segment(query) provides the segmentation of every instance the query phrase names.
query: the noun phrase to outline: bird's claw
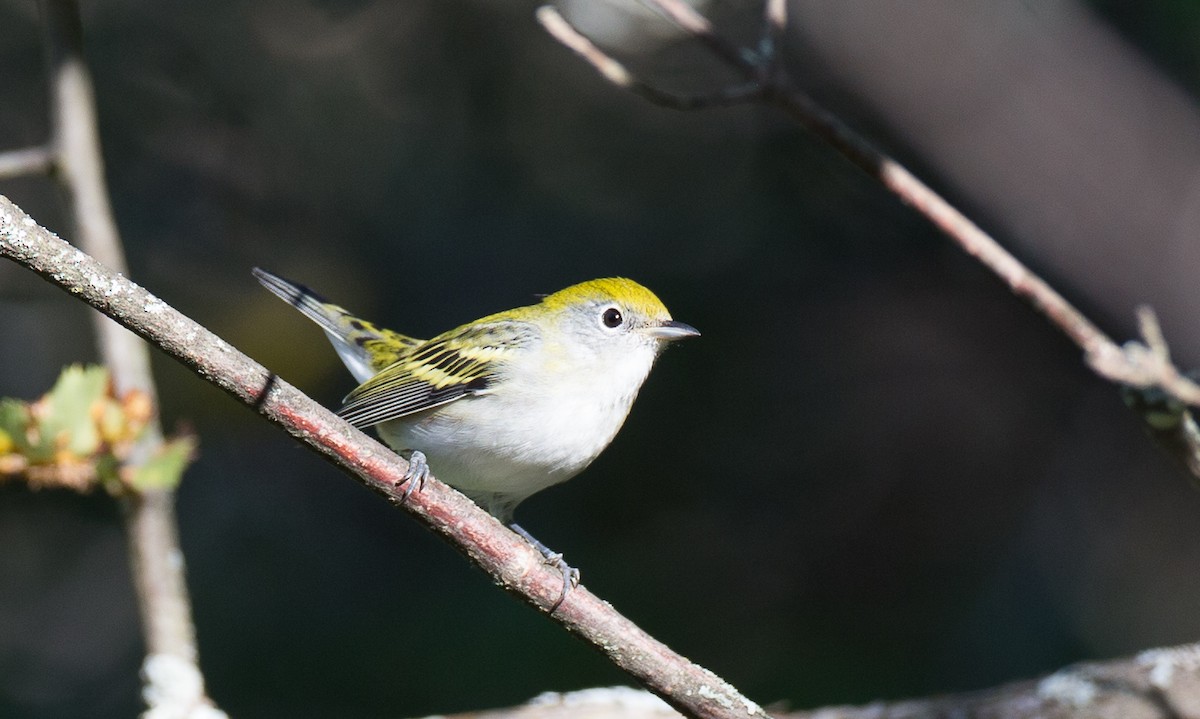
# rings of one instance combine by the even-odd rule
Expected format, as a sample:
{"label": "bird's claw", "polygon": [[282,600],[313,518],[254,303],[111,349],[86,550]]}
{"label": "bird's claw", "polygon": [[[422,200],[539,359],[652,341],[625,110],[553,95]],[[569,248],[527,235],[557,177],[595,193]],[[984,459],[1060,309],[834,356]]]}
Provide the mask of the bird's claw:
{"label": "bird's claw", "polygon": [[579,583],[580,573],[578,569],[567,564],[564,559],[562,553],[558,552],[554,552],[544,556],[544,563],[550,566],[555,566],[563,573],[565,578],[569,578],[570,583],[572,587],[577,587]]}
{"label": "bird's claw", "polygon": [[562,575],[563,579],[562,590],[558,598],[550,608],[550,612],[555,611],[565,600],[570,591],[580,583],[580,574],[579,570],[568,565],[564,559],[562,553],[552,551],[517,524],[511,523],[510,528],[532,545],[543,557],[543,561],[546,565],[556,567]]}
{"label": "bird's claw", "polygon": [[580,581],[580,571],[576,568],[570,566],[563,558],[562,553],[554,552],[544,556],[544,564],[557,568],[563,577],[563,584],[562,591],[558,599],[551,607],[552,612],[559,607],[566,598],[570,590],[578,586]]}
{"label": "bird's claw", "polygon": [[415,490],[423,489],[426,481],[430,474],[429,466],[425,455],[417,450],[413,450],[408,458],[409,467],[401,479],[399,484],[406,484],[400,499],[403,503]]}
{"label": "bird's claw", "polygon": [[550,566],[556,567],[563,577],[563,583],[561,593],[550,609],[551,612],[555,611],[565,600],[569,592],[575,587],[579,585],[580,577],[580,573],[578,569],[570,566],[562,557],[561,553],[555,553],[544,557],[544,563]]}

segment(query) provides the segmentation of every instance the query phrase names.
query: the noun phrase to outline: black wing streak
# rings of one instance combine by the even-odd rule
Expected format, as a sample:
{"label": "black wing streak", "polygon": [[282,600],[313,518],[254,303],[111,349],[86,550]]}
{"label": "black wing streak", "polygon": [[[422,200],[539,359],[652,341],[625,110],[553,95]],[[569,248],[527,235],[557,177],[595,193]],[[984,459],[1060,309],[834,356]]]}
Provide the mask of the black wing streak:
{"label": "black wing streak", "polygon": [[[481,394],[488,390],[495,379],[494,366],[463,354],[462,350],[449,343],[461,343],[469,336],[480,349],[495,351],[520,344],[536,334],[532,328],[522,327],[516,333],[511,325],[505,325],[507,336],[497,337],[497,327],[489,324],[469,328],[464,332],[454,337],[440,336],[413,350],[411,354],[396,360],[401,367],[386,368],[378,375],[348,395],[339,415],[356,426],[367,427],[435,408],[465,397]],[[410,368],[440,374],[451,382],[440,387],[427,379],[414,377],[411,371],[404,370]],[[394,369],[393,375],[379,378]]]}
{"label": "black wing streak", "polygon": [[377,396],[367,399],[351,399],[337,414],[357,427],[363,428],[447,404],[465,396],[477,394],[487,389],[489,383],[487,378],[480,376],[468,382],[436,388],[428,383],[420,381],[409,381],[388,394],[387,400],[380,402]]}

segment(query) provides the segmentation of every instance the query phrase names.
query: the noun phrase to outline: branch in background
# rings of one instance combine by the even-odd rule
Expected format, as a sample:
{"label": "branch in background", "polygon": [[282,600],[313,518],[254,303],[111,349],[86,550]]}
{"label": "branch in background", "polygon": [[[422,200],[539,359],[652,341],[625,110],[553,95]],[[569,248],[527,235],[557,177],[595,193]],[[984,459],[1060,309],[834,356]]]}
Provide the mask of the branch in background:
{"label": "branch in background", "polygon": [[[194,629],[174,511],[174,491],[170,488],[148,488],[120,493],[133,575],[147,655],[142,668],[147,716],[211,717],[224,716],[207,696],[199,666]],[[82,248],[118,273],[129,274],[106,186],[92,83],[83,53],[81,20],[77,0],[41,0],[40,7],[51,107],[52,130],[48,158],[66,201],[73,236]],[[140,393],[157,409],[156,387],[150,370],[149,349],[138,338],[99,313],[92,313],[101,359],[109,371],[117,394]],[[162,453],[165,444],[156,410],[125,460],[129,467],[143,466]]]}
{"label": "branch in background", "polygon": [[[778,107],[929,220],[958,245],[1004,281],[1014,293],[1032,305],[1082,349],[1086,363],[1100,376],[1131,389],[1152,395],[1164,393],[1184,406],[1200,407],[1200,387],[1171,363],[1159,337],[1160,352],[1153,349],[1154,340],[1143,332],[1143,339],[1119,346],[1053,288],[1024,265],[961,212],[895,160],[887,156],[794,86],[783,71],[778,46],[786,20],[786,1],[768,0],[764,15],[764,32],[758,53],[738,49],[736,45],[717,33],[708,21],[682,0],[647,0],[745,79],[748,84],[702,96],[681,96],[656,88],[633,75],[623,64],[591,42],[550,5],[538,8],[536,17],[550,35],[582,57],[608,81],[665,107],[690,110],[739,102],[758,102]],[[1171,434],[1173,441],[1161,443],[1200,479],[1200,436],[1190,411],[1183,409],[1179,423],[1185,429]],[[1157,418],[1141,413],[1144,422],[1153,429]]]}
{"label": "branch in background", "polygon": [[[1070,667],[1035,681],[1025,681],[971,693],[889,702],[876,702],[862,706],[835,706],[803,711],[771,711],[776,719],[1179,719],[1196,716],[1195,708],[1200,698],[1200,644],[1146,651],[1132,658]],[[622,687],[542,694],[522,706],[444,716],[444,719],[575,719],[580,716],[628,719],[671,719],[680,716],[650,695]]]}
{"label": "branch in background", "polygon": [[13,179],[28,175],[44,175],[50,172],[53,164],[52,153],[47,147],[37,146],[23,149],[0,152],[0,180]]}
{"label": "branch in background", "polygon": [[[1173,394],[1156,385],[1141,389],[1125,384],[1122,394],[1127,405],[1142,418],[1147,432],[1156,443],[1182,464],[1193,475],[1193,483],[1200,485],[1200,455],[1193,449],[1200,445],[1200,430],[1190,409]],[[1145,346],[1136,344],[1126,346],[1126,351],[1145,355],[1145,364],[1162,366],[1165,371],[1174,371],[1169,354],[1169,350],[1154,312],[1148,307],[1140,307],[1138,311],[1139,329],[1146,342]],[[1194,380],[1194,373],[1189,373],[1184,378]]]}
{"label": "branch in background", "polygon": [[42,228],[6,198],[0,196],[0,255],[20,263],[128,328],[282,428],[392,502],[403,507],[491,576],[504,589],[549,615],[569,631],[577,635],[687,716],[717,719],[751,719],[767,717],[763,710],[713,673],[685,659],[649,635],[583,587],[575,588],[559,606],[562,577],[534,548],[459,493],[430,477],[423,489],[402,500],[406,462],[208,331],[121,275],[114,272]]}
{"label": "branch in background", "polygon": [[975,719],[1100,719],[1179,719],[1195,716],[1200,693],[1200,644],[1150,650],[1131,658],[1105,663],[1090,663],[1069,667],[1036,681],[1026,681],[972,693],[886,703],[880,702],[860,707],[832,707],[786,715],[790,719],[913,719],[917,717]]}

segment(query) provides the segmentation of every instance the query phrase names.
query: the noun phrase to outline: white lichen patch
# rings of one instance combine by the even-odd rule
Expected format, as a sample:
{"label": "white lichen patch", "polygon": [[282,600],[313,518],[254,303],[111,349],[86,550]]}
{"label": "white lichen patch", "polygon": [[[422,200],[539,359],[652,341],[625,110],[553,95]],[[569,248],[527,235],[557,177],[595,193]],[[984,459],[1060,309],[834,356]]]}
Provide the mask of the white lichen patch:
{"label": "white lichen patch", "polygon": [[590,708],[600,709],[611,708],[613,714],[623,714],[635,711],[661,713],[667,716],[679,716],[676,712],[663,700],[647,691],[621,686],[602,688],[595,688],[563,693],[549,692],[538,695],[527,703],[531,706],[558,706],[578,710]]}
{"label": "white lichen patch", "polygon": [[1090,704],[1096,697],[1098,693],[1098,688],[1095,683],[1071,670],[1064,670],[1048,676],[1039,682],[1037,689],[1038,696],[1044,699],[1053,700],[1076,707],[1081,707]]}
{"label": "white lichen patch", "polygon": [[13,226],[11,215],[6,217],[0,236],[8,238],[8,243],[15,248],[31,248],[33,243],[29,238],[29,231],[25,229]]}
{"label": "white lichen patch", "polygon": [[700,686],[697,690],[698,696],[716,703],[726,709],[735,710],[739,701],[742,706],[742,710],[749,716],[765,716],[765,713],[759,705],[740,694],[734,689],[707,670],[704,670],[719,683],[715,688],[706,684]]}
{"label": "white lichen patch", "polygon": [[734,705],[730,697],[725,693],[714,689],[706,685],[702,685],[698,688],[697,692],[700,697],[713,701],[727,709],[732,709]]}
{"label": "white lichen patch", "polygon": [[204,695],[202,676],[195,664],[177,656],[166,654],[150,654],[143,663],[142,674],[144,682],[143,697],[149,709],[141,715],[143,719],[228,719],[226,714],[209,703]]}
{"label": "white lichen patch", "polygon": [[1148,678],[1152,685],[1163,690],[1171,686],[1176,670],[1195,672],[1200,670],[1200,645],[1182,645],[1180,646],[1148,650],[1138,655],[1135,660],[1140,665],[1150,669]]}

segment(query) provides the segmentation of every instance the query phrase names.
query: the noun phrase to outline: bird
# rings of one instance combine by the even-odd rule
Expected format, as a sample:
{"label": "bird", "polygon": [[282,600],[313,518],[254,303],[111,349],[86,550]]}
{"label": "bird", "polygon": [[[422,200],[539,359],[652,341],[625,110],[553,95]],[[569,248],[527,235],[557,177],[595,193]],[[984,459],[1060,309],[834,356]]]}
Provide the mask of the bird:
{"label": "bird", "polygon": [[674,320],[656,294],[631,279],[612,277],[585,281],[541,297],[537,303],[492,314],[424,340],[385,329],[356,316],[303,285],[257,267],[252,270],[261,285],[321,326],[345,366],[360,384],[347,395],[338,414],[357,428],[374,427],[383,442],[409,460],[405,497],[431,474],[463,493],[526,540],[563,573],[563,589],[555,608],[579,581],[579,572],[513,521],[514,508],[534,493],[572,478],[586,468],[614,440],[658,356],[671,342],[700,335],[693,326]]}

